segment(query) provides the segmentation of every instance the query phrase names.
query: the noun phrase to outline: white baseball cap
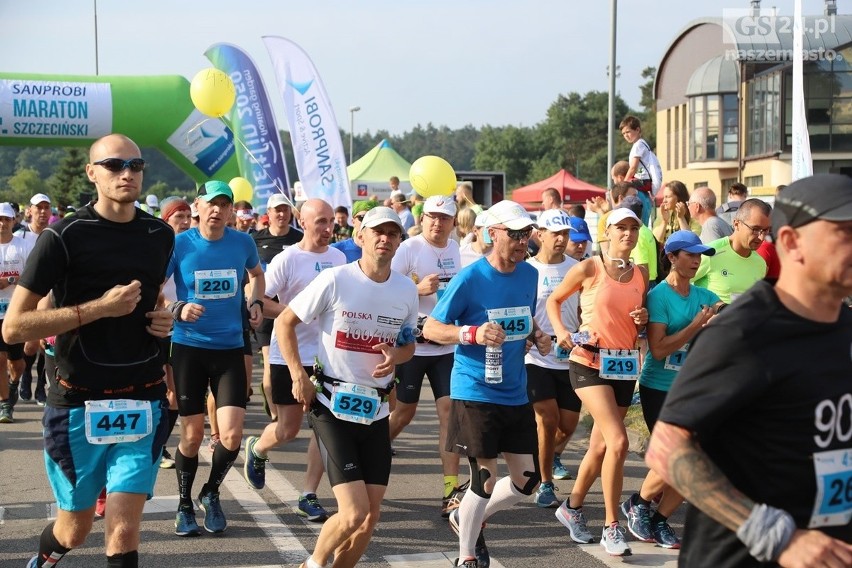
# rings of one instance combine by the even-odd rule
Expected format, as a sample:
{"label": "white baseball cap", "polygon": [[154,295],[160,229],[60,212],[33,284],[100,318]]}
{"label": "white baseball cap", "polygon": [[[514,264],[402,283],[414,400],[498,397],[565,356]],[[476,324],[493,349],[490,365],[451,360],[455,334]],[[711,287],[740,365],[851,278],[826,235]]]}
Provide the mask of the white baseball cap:
{"label": "white baseball cap", "polygon": [[361,231],[362,231],[366,228],[370,228],[391,222],[399,226],[400,229],[403,233],[405,230],[403,224],[399,217],[394,210],[388,207],[378,206],[368,211],[362,220]]}
{"label": "white baseball cap", "polygon": [[570,217],[563,210],[557,209],[549,209],[539,214],[537,222],[539,228],[554,232],[558,232],[571,229],[571,224]]}
{"label": "white baseball cap", "polygon": [[537,225],[522,206],[515,202],[510,200],[502,200],[484,212],[485,218],[485,226],[489,227],[495,225],[501,224],[512,230],[518,230]]}
{"label": "white baseball cap", "polygon": [[159,202],[157,196],[153,194],[149,194],[146,198],[146,205],[149,207],[155,208],[159,208]]}
{"label": "white baseball cap", "polygon": [[484,211],[477,214],[475,219],[474,226],[477,227],[485,227],[487,224],[487,215]]}
{"label": "white baseball cap", "polygon": [[17,218],[15,212],[10,203],[6,202],[7,203],[0,203],[0,217],[7,217],[13,219]]}
{"label": "white baseball cap", "polygon": [[450,196],[431,196],[424,201],[423,210],[424,213],[438,213],[447,215],[451,217],[456,215],[457,208],[454,199]]}
{"label": "white baseball cap", "polygon": [[267,209],[270,210],[275,208],[281,205],[286,205],[292,207],[293,205],[289,198],[281,192],[272,194],[268,199],[267,204]]}
{"label": "white baseball cap", "polygon": [[45,194],[41,193],[36,193],[30,200],[30,204],[37,205],[41,203],[46,202],[50,205],[52,203],[49,197]]}
{"label": "white baseball cap", "polygon": [[616,209],[611,212],[607,219],[606,225],[608,226],[616,224],[627,219],[634,219],[640,226],[642,222],[636,214],[631,209],[622,207]]}

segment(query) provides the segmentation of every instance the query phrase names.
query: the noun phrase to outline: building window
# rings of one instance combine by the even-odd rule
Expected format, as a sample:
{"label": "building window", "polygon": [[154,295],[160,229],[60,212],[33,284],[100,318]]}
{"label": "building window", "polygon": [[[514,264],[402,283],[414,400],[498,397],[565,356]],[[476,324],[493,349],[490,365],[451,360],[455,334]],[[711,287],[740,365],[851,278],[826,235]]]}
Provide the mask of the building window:
{"label": "building window", "polygon": [[674,142],[674,134],[672,128],[672,124],[671,109],[666,109],[666,130],[668,138],[668,142],[666,150],[666,169],[672,169],[672,160],[671,155]]}
{"label": "building window", "polygon": [[693,190],[700,188],[708,187],[709,185],[707,181],[698,181],[700,182],[695,182],[693,185]]}
{"label": "building window", "polygon": [[777,118],[781,114],[780,101],[780,73],[776,72],[759,76],[748,82],[747,89],[747,154],[751,156],[758,156],[780,151],[780,130]]}
{"label": "building window", "polygon": [[753,176],[745,177],[744,182],[745,185],[750,188],[763,186],[763,175]]}
{"label": "building window", "polygon": [[727,195],[728,192],[733,184],[737,182],[737,178],[727,178],[721,180],[721,195]]}
{"label": "building window", "polygon": [[[852,58],[852,45],[837,51],[839,55],[831,61],[805,62],[803,72],[803,85],[806,102],[806,114],[811,151],[852,151],[852,63],[846,57]],[[786,69],[784,75],[785,97],[785,117],[784,146],[789,152],[792,142],[792,69]]]}
{"label": "building window", "polygon": [[689,103],[691,131],[689,155],[690,162],[703,161],[734,160],[738,158],[737,147],[739,131],[738,127],[737,98],[736,94],[714,94],[691,97]]}

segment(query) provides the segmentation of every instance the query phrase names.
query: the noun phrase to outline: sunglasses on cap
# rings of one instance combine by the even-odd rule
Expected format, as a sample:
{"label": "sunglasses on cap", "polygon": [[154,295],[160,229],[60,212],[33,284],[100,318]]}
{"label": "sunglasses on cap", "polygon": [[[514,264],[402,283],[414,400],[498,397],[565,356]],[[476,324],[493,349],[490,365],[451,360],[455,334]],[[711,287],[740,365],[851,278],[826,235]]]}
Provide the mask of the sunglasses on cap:
{"label": "sunglasses on cap", "polygon": [[530,238],[533,230],[531,227],[515,230],[506,228],[498,227],[492,227],[498,230],[506,231],[507,236],[512,240],[519,241]]}
{"label": "sunglasses on cap", "polygon": [[119,158],[106,158],[93,163],[95,165],[99,165],[111,172],[117,173],[122,171],[125,169],[129,169],[133,172],[141,172],[145,167],[146,163],[144,159],[140,158],[135,158],[127,160],[123,160]]}

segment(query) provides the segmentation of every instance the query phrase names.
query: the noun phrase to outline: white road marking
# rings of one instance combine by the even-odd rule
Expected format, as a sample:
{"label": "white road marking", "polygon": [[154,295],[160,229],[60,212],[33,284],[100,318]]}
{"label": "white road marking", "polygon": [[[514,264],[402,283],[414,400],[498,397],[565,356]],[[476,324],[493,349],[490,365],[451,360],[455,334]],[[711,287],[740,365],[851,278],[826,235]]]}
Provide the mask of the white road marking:
{"label": "white road marking", "polygon": [[607,565],[622,567],[626,564],[637,566],[652,566],[660,568],[677,568],[679,550],[661,548],[652,543],[646,543],[628,539],[628,543],[632,551],[632,555],[625,557],[617,557],[607,554],[601,545],[597,542],[589,545],[578,545],[579,549]]}
{"label": "white road marking", "polygon": [[[458,551],[448,551],[441,553],[425,553],[402,555],[389,555],[384,557],[385,561],[393,568],[445,568],[448,564],[452,566],[454,561],[458,554]],[[490,565],[494,568],[503,568],[505,567],[492,557]]]}

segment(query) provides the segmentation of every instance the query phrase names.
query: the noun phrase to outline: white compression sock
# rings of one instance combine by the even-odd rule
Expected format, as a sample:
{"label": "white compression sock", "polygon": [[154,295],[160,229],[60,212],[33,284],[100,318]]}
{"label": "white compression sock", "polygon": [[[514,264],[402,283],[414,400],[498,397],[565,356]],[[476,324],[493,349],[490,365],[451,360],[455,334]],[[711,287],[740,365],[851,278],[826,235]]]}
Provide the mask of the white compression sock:
{"label": "white compression sock", "polygon": [[491,497],[488,501],[483,520],[484,521],[491,517],[495,513],[510,508],[524,499],[525,495],[518,490],[512,482],[510,476],[506,476],[497,481]]}
{"label": "white compression sock", "polygon": [[468,490],[462,500],[458,510],[460,523],[459,538],[459,556],[460,560],[475,557],[475,543],[480,532],[486,509],[490,499],[484,498]]}

